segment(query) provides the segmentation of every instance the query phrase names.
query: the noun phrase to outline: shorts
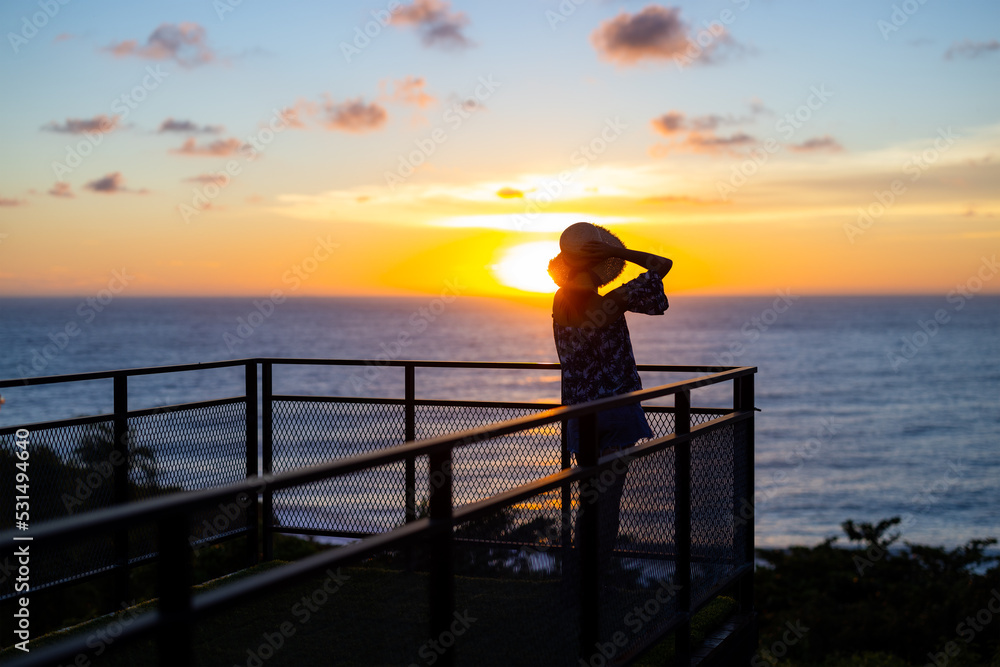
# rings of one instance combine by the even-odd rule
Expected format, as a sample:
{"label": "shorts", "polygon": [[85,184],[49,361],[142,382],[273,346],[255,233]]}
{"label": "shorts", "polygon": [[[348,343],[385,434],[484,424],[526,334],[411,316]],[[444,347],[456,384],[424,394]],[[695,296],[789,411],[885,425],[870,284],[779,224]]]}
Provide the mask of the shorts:
{"label": "shorts", "polygon": [[[643,409],[639,403],[603,410],[597,414],[598,437],[599,449],[602,453],[607,450],[618,450],[633,446],[640,439],[653,437]],[[570,418],[567,424],[567,445],[569,452],[579,453],[579,418]]]}

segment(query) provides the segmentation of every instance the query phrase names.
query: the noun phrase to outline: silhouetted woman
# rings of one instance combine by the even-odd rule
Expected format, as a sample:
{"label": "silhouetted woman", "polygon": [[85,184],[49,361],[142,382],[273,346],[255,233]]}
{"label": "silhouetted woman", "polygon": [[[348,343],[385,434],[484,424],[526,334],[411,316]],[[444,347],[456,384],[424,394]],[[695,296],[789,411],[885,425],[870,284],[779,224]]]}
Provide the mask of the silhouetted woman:
{"label": "silhouetted woman", "polygon": [[[561,392],[563,405],[578,404],[642,389],[624,315],[627,311],[659,316],[669,307],[661,282],[672,266],[672,260],[654,254],[628,249],[608,229],[587,223],[578,223],[566,228],[560,239],[560,254],[549,263],[549,273],[559,287],[553,302],[553,326],[555,343],[561,365]],[[640,439],[653,437],[641,405],[636,404],[605,410],[596,415],[600,456],[632,446]],[[612,485],[602,485],[602,508],[599,520],[603,546],[601,552],[602,571],[607,571],[619,524],[619,505],[628,466],[618,465]],[[603,295],[597,290],[620,275],[626,261],[641,265],[647,272]],[[579,421],[571,418],[567,425],[567,447],[575,456],[579,456]]]}

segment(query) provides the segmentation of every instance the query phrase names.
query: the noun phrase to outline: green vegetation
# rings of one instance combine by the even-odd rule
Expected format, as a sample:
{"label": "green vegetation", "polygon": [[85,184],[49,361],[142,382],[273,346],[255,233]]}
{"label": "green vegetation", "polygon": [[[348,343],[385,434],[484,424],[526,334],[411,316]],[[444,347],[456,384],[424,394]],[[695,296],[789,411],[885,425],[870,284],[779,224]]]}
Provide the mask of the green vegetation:
{"label": "green vegetation", "polygon": [[[902,522],[898,517],[872,524],[849,521],[842,524],[851,546],[837,547],[833,537],[816,547],[785,550],[759,550],[759,555],[770,567],[758,568],[755,578],[755,606],[761,618],[761,636],[756,665],[782,664],[791,667],[834,667],[861,665],[869,667],[956,667],[979,666],[1000,667],[1000,569],[996,565],[997,557],[985,555],[986,548],[997,543],[995,539],[975,540],[953,550],[907,543],[902,547],[894,547],[901,535],[888,531]],[[793,642],[787,642],[789,625],[809,630]]]}

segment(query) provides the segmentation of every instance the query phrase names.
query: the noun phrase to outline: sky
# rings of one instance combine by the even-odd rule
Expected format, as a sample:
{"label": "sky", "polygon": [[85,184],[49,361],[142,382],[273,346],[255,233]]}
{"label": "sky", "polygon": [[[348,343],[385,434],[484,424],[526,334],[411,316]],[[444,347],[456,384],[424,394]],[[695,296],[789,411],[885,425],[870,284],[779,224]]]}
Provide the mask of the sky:
{"label": "sky", "polygon": [[630,246],[674,259],[668,290],[688,294],[944,294],[962,285],[1000,294],[996,257],[1000,231],[1000,7],[994,0],[843,0],[833,3],[780,0],[723,0],[659,3],[605,0],[514,0],[507,2],[425,0],[353,2],[226,0],[117,1],[9,0],[0,5],[0,111],[0,296],[86,295],[109,289],[129,295],[300,296],[431,294],[446,291],[517,298],[554,291],[544,269],[563,228],[580,220],[605,225]]}

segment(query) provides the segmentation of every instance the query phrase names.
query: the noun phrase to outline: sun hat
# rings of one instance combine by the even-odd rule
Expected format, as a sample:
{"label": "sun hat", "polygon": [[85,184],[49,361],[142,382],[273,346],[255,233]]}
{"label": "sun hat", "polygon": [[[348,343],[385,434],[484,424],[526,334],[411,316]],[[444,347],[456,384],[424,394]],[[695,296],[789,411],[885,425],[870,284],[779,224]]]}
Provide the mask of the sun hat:
{"label": "sun hat", "polygon": [[569,226],[563,232],[560,238],[560,253],[549,262],[548,271],[554,282],[561,287],[570,283],[573,275],[584,269],[591,271],[598,287],[609,283],[619,276],[624,269],[625,261],[618,257],[610,257],[589,266],[586,260],[578,256],[585,243],[593,241],[602,241],[615,247],[625,248],[623,242],[611,231],[601,226],[586,222],[580,222]]}

